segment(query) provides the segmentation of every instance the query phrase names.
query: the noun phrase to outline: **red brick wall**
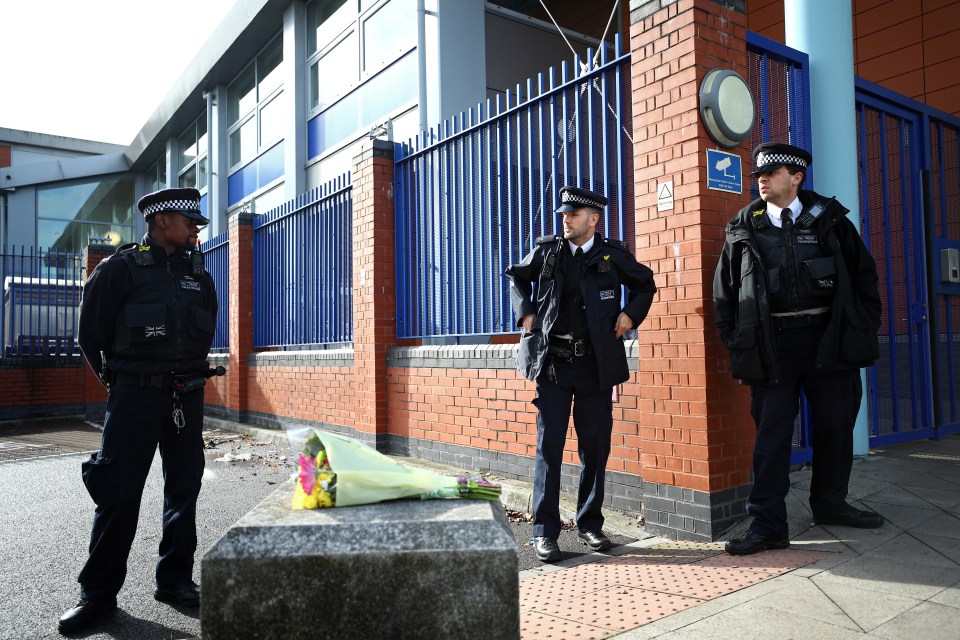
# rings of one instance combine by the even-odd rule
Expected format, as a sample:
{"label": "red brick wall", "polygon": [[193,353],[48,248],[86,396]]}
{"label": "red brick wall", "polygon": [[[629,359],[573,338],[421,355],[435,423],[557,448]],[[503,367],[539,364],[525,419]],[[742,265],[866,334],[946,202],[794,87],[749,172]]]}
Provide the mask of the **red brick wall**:
{"label": "red brick wall", "polygon": [[[637,417],[640,424],[641,469],[644,481],[711,492],[748,484],[754,430],[745,404],[746,394],[730,377],[725,351],[714,327],[712,304],[712,277],[723,243],[723,230],[728,219],[748,202],[748,196],[706,190],[706,148],[717,148],[700,124],[697,95],[700,83],[708,71],[717,67],[732,69],[747,77],[744,15],[709,0],[681,0],[631,26],[635,158],[635,184],[638,258],[653,268],[658,286],[658,296],[640,333],[641,352]],[[675,204],[672,210],[659,212],[656,203],[657,183],[673,180]],[[736,150],[747,167],[750,152],[743,146]]]}
{"label": "red brick wall", "polygon": [[11,166],[11,147],[8,145],[4,145],[0,144],[0,167],[7,167]]}
{"label": "red brick wall", "polygon": [[[853,0],[853,27],[855,72],[858,76],[945,112],[960,116],[960,21],[960,3],[956,0]],[[747,3],[749,29],[779,42],[785,42],[784,0],[752,0]]]}
{"label": "red brick wall", "polygon": [[251,413],[279,416],[289,420],[318,421],[354,428],[356,424],[355,412],[357,401],[353,380],[354,370],[334,367],[301,367],[257,365],[249,368],[249,389],[248,408]]}

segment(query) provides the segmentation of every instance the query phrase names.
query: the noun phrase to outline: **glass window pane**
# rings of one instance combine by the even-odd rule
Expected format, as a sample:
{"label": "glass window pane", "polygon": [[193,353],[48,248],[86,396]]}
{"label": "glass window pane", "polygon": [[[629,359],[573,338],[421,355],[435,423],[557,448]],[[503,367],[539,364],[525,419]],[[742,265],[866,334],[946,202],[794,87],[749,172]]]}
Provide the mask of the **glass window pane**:
{"label": "glass window pane", "polygon": [[187,129],[178,139],[178,147],[180,155],[180,168],[187,166],[195,160],[197,155],[196,132],[196,127],[194,122]]}
{"label": "glass window pane", "polygon": [[275,141],[283,138],[283,127],[284,123],[283,110],[284,93],[281,93],[262,108],[260,112],[260,121],[261,132],[260,143],[261,147],[272,144]]}
{"label": "glass window pane", "polygon": [[205,112],[197,121],[197,131],[198,139],[197,144],[198,156],[206,155],[207,147],[207,118]]}
{"label": "glass window pane", "polygon": [[87,245],[91,236],[103,237],[122,238],[126,241],[132,239],[135,202],[134,195],[134,179],[129,177],[118,179],[40,189],[37,190],[38,217],[38,242],[42,246],[73,251],[78,251]]}
{"label": "glass window pane", "polygon": [[256,131],[256,118],[251,118],[246,122],[237,130],[230,134],[230,165],[235,166],[255,155],[257,150]]}
{"label": "glass window pane", "polygon": [[180,175],[179,180],[179,187],[184,188],[196,188],[196,173],[197,169],[196,164],[194,164]]}
{"label": "glass window pane", "polygon": [[208,163],[206,155],[200,159],[198,163],[199,167],[198,172],[198,183],[197,188],[201,190],[207,187],[207,165]]}
{"label": "glass window pane", "polygon": [[351,88],[356,85],[359,79],[359,69],[358,40],[356,32],[352,32],[315,63],[311,69],[311,107],[316,108],[321,108],[330,104],[338,97],[342,96]]}
{"label": "glass window pane", "polygon": [[253,110],[257,102],[255,89],[256,85],[254,65],[250,65],[245,71],[241,73],[233,84],[229,87],[227,116],[229,127]]}
{"label": "glass window pane", "polygon": [[258,101],[263,101],[282,84],[282,68],[281,64],[283,59],[282,38],[278,36],[258,58],[257,65],[257,74],[259,78]]}
{"label": "glass window pane", "polygon": [[400,51],[415,42],[417,30],[416,0],[390,0],[364,21],[363,48],[364,70],[369,71],[382,63],[397,58]]}
{"label": "glass window pane", "polygon": [[307,10],[308,56],[312,55],[338,36],[347,27],[356,20],[356,0],[316,0],[309,5]]}
{"label": "glass window pane", "polygon": [[116,246],[133,241],[133,227],[125,227],[102,224],[97,224],[57,221],[38,221],[38,240],[40,247],[66,251],[80,251],[90,244],[91,240],[95,240],[99,243],[105,241]]}

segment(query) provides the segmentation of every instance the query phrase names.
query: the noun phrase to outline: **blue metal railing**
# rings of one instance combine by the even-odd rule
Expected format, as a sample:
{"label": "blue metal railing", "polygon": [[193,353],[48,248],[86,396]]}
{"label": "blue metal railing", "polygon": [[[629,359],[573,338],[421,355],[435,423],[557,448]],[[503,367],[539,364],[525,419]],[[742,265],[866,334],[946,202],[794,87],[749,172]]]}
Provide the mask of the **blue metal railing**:
{"label": "blue metal railing", "polygon": [[200,245],[204,255],[206,268],[211,275],[216,286],[218,309],[214,338],[211,349],[225,349],[229,347],[229,236],[228,232],[224,232]]}
{"label": "blue metal railing", "polygon": [[254,278],[254,347],[261,348],[312,345],[351,342],[353,337],[352,270],[352,221],[350,175],[346,174],[320,187],[312,190],[263,215],[255,215],[253,256]]}
{"label": "blue metal railing", "polygon": [[76,343],[77,327],[82,285],[82,256],[77,253],[29,247],[4,247],[0,253],[0,285],[2,289],[2,309],[0,313],[0,337],[3,346],[0,356],[69,355],[80,353]]}
{"label": "blue metal railing", "polygon": [[507,285],[502,274],[507,266],[520,260],[534,245],[536,237],[559,231],[558,192],[562,185],[576,185],[605,193],[611,201],[601,223],[601,233],[634,244],[632,119],[630,89],[630,52],[622,52],[619,35],[612,46],[601,48],[597,63],[589,50],[585,61],[575,56],[572,68],[564,61],[558,74],[553,68],[521,87],[480,105],[409,142],[395,145],[395,172],[397,264],[397,330],[399,338],[456,337],[515,332]]}

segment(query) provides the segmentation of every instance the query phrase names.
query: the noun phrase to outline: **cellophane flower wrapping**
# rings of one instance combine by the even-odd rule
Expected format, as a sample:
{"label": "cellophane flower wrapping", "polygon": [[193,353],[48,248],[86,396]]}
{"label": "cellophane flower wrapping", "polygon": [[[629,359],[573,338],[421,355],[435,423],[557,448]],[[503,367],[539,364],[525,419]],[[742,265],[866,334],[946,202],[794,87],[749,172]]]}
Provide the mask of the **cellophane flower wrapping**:
{"label": "cellophane flower wrapping", "polygon": [[478,478],[446,476],[407,466],[351,438],[315,429],[290,429],[287,434],[298,453],[298,470],[292,508],[307,509],[368,504],[403,498],[467,498],[499,500],[501,486]]}

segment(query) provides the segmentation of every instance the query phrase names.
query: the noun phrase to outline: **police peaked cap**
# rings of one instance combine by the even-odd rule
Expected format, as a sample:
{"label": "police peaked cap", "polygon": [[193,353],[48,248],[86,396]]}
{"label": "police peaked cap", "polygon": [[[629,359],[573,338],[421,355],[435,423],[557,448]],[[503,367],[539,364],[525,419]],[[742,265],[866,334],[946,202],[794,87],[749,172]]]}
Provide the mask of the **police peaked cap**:
{"label": "police peaked cap", "polygon": [[177,212],[204,225],[210,222],[201,212],[200,204],[201,194],[196,188],[168,188],[156,191],[143,196],[137,203],[138,208],[146,220],[158,213]]}
{"label": "police peaked cap", "polygon": [[560,190],[561,205],[556,209],[556,213],[562,213],[579,209],[585,207],[590,207],[602,211],[608,202],[607,198],[600,194],[586,189],[570,186],[563,186]]}
{"label": "police peaked cap", "polygon": [[806,170],[812,162],[812,155],[807,151],[799,147],[782,143],[764,143],[757,146],[753,152],[753,163],[754,169],[750,175],[756,177],[763,173],[779,170],[781,166],[792,165],[798,166]]}

